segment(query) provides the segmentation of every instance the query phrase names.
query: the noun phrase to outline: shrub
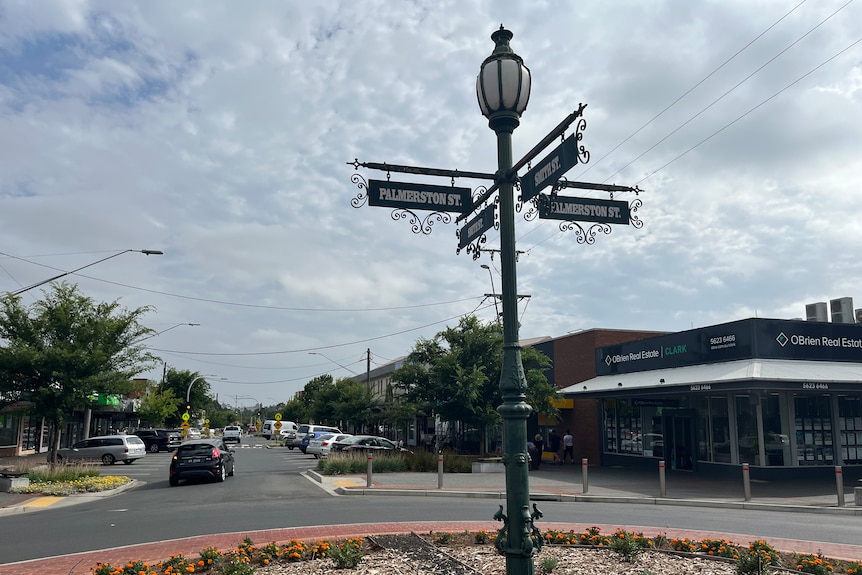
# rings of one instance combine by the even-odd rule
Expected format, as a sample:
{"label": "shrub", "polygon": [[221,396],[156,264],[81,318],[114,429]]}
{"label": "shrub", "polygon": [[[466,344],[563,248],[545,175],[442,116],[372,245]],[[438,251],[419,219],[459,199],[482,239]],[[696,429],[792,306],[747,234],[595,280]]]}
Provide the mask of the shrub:
{"label": "shrub", "polygon": [[780,566],[780,558],[778,553],[772,546],[761,540],[755,540],[750,543],[747,549],[742,550],[736,565],[736,571],[741,575],[762,575],[771,571],[773,567]]}
{"label": "shrub", "polygon": [[[365,473],[367,469],[367,456],[362,453],[331,453],[329,457],[319,459],[316,467],[317,471],[324,475],[355,474]],[[374,453],[372,468],[372,473],[399,472],[408,471],[407,454],[390,454]]]}
{"label": "shrub", "polygon": [[557,567],[558,563],[557,557],[547,556],[542,559],[542,571],[545,573],[550,573]]}
{"label": "shrub", "polygon": [[833,567],[829,561],[823,558],[822,554],[818,553],[817,555],[809,554],[794,554],[793,555],[797,570],[815,575],[827,575],[833,571]]}
{"label": "shrub", "polygon": [[348,569],[356,567],[362,560],[362,544],[363,540],[360,538],[353,538],[346,541],[333,547],[330,552],[330,556],[333,560],[337,569]]}
{"label": "shrub", "polygon": [[735,544],[722,538],[723,539],[703,539],[700,543],[700,549],[697,551],[710,555],[735,559],[739,559],[741,552]]}
{"label": "shrub", "polygon": [[849,575],[862,575],[862,563],[857,561],[853,562],[847,564],[843,566],[844,571]]}
{"label": "shrub", "polygon": [[609,544],[610,548],[615,552],[621,555],[626,562],[633,562],[641,552],[653,546],[652,540],[643,536],[641,533],[631,533],[619,528],[610,539]]}

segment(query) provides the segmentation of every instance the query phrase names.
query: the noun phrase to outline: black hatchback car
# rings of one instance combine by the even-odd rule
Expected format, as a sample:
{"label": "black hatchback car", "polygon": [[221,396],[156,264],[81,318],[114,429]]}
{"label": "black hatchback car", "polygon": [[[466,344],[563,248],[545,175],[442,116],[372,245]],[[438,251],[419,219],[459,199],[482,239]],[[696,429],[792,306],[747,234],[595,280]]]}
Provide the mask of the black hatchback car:
{"label": "black hatchback car", "polygon": [[171,461],[169,473],[169,484],[176,487],[181,479],[202,478],[210,478],[220,482],[224,481],[226,477],[235,475],[235,464],[233,452],[227,446],[221,438],[187,441],[179,446]]}

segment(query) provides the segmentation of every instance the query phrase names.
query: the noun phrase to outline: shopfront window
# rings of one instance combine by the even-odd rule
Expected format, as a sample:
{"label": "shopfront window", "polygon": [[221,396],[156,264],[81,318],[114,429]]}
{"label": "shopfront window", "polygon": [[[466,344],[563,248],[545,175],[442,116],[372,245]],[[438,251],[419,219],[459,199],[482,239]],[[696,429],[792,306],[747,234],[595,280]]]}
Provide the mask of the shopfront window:
{"label": "shopfront window", "polygon": [[839,435],[842,460],[844,464],[862,464],[862,399],[858,396],[839,396],[838,400],[839,420],[838,420],[840,435]]}
{"label": "shopfront window", "polygon": [[15,447],[18,443],[18,435],[17,433],[19,418],[20,417],[12,414],[0,414],[0,446],[7,447]]}
{"label": "shopfront window", "polygon": [[779,395],[773,393],[767,395],[762,399],[761,404],[764,432],[764,442],[766,465],[771,466],[783,466],[790,461],[790,448],[788,435],[783,431],[787,428],[782,425]]}
{"label": "shopfront window", "polygon": [[822,465],[832,465],[834,461],[831,409],[829,397],[825,396],[794,396],[795,418],[795,427],[797,454],[797,462],[799,466]]}
{"label": "shopfront window", "polygon": [[726,396],[709,397],[710,423],[709,428],[711,431],[711,449],[712,461],[724,463],[731,463],[731,441],[728,410],[728,400]]}
{"label": "shopfront window", "polygon": [[755,394],[747,394],[743,395],[737,394],[735,398],[738,448],[738,462],[758,466],[763,465],[760,459],[760,454],[757,423],[757,414],[756,410],[759,396]]}

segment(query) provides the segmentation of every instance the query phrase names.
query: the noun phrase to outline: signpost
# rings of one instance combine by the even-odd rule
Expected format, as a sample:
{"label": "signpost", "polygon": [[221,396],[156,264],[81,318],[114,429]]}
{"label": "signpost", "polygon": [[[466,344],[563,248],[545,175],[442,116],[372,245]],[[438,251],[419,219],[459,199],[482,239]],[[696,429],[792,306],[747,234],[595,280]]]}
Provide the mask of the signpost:
{"label": "signpost", "polygon": [[466,246],[471,243],[494,225],[495,204],[491,204],[474,218],[461,228],[459,234],[459,249],[463,249]]}
{"label": "signpost", "polygon": [[539,204],[539,218],[573,221],[582,221],[604,223],[613,223],[626,225],[630,224],[630,212],[628,203],[623,201],[565,197],[556,195],[548,196],[541,194]]}
{"label": "signpost", "polygon": [[470,189],[415,183],[368,180],[368,201],[371,206],[391,207],[412,210],[425,210],[445,212],[469,213],[472,208]]}
{"label": "signpost", "polygon": [[577,164],[578,158],[577,138],[571,134],[568,138],[546,157],[538,163],[521,178],[521,197],[523,202],[529,201],[541,192],[544,188],[553,184],[566,172]]}

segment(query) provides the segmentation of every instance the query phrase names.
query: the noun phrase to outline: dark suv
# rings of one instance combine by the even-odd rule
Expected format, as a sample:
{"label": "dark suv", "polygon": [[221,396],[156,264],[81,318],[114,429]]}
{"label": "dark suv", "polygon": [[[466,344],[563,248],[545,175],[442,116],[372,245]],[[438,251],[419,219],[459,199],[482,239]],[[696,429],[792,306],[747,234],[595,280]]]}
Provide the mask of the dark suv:
{"label": "dark suv", "polygon": [[154,453],[161,451],[174,451],[182,442],[180,434],[172,430],[160,429],[139,429],[132,434],[139,436],[145,444],[147,451]]}

